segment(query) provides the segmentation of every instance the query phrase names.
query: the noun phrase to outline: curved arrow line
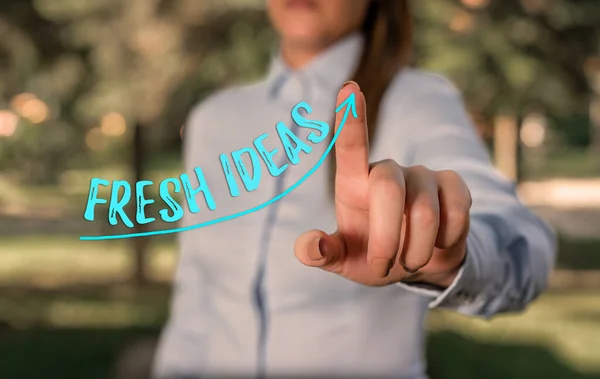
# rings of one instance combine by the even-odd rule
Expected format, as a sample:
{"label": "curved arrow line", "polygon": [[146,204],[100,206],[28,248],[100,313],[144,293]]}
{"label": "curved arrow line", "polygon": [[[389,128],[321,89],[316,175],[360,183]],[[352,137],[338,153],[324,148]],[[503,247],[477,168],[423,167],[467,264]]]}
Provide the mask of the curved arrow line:
{"label": "curved arrow line", "polygon": [[320,167],[331,150],[345,124],[350,111],[351,110],[354,117],[357,118],[354,92],[349,97],[336,108],[336,113],[346,106],[346,110],[339,127],[332,139],[328,147],[323,155],[314,167],[303,176],[293,185],[283,192],[271,199],[259,205],[244,211],[198,224],[185,227],[170,229],[137,233],[96,236],[81,236],[79,239],[83,241],[117,239],[122,239],[155,235],[167,234],[191,230],[215,224],[240,217],[260,210],[270,205],[284,197],[291,192],[301,184],[309,177]]}

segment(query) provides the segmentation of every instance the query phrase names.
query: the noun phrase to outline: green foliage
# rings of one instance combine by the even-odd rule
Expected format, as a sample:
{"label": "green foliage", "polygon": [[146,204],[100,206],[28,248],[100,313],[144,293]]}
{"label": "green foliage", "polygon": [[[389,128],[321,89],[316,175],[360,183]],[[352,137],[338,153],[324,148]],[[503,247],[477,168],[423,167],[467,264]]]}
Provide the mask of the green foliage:
{"label": "green foliage", "polygon": [[[161,1],[133,0],[125,2],[118,0],[84,1],[76,0],[12,0],[3,3],[0,13],[0,26],[7,31],[0,42],[0,97],[0,108],[11,109],[11,99],[24,92],[35,94],[50,109],[50,115],[38,125],[27,122],[26,117],[22,117],[14,134],[0,138],[0,169],[12,169],[28,182],[45,183],[56,180],[64,168],[86,163],[109,162],[121,159],[129,140],[134,123],[142,123],[152,132],[146,133],[148,148],[161,150],[178,145],[180,128],[190,107],[208,93],[225,84],[258,77],[263,71],[273,40],[263,11],[256,9],[255,2],[245,2],[243,7],[232,8],[223,2],[202,2],[186,0]],[[126,119],[127,130],[117,138],[108,136],[99,127],[103,117],[110,112],[118,112]]]}
{"label": "green foliage", "polygon": [[[178,150],[180,129],[191,107],[220,86],[257,79],[265,72],[275,40],[260,0],[95,0],[3,0],[0,10],[0,109],[11,109],[11,98],[22,93],[33,93],[49,107],[49,117],[39,124],[28,123],[23,117],[12,137],[0,136],[0,169],[13,170],[27,181],[52,182],[66,167],[122,160],[130,141],[133,124],[146,125],[145,142],[150,152]],[[590,84],[582,68],[592,55],[598,53],[600,3],[596,0],[572,0],[532,1],[524,0],[482,1],[429,0],[412,2],[417,21],[417,65],[446,74],[461,88],[470,107],[486,119],[506,110],[518,113],[531,104],[544,108],[551,117],[582,117],[587,113]],[[99,127],[105,114],[116,111],[124,117],[127,127],[123,134],[108,136]],[[587,121],[568,125],[582,130],[568,133],[581,145],[581,136],[589,135]],[[464,4],[484,5],[475,9]]]}
{"label": "green foliage", "polygon": [[[444,73],[453,79],[463,91],[471,107],[488,117],[505,110],[519,113],[528,105],[542,106],[552,115],[561,116],[586,114],[590,89],[582,69],[587,59],[597,52],[598,36],[600,32],[600,3],[594,0],[572,0],[538,1],[516,0],[490,1],[464,1],[430,0],[413,3],[418,20],[416,41],[419,50],[418,65]],[[481,8],[469,7],[463,4],[482,4]]]}

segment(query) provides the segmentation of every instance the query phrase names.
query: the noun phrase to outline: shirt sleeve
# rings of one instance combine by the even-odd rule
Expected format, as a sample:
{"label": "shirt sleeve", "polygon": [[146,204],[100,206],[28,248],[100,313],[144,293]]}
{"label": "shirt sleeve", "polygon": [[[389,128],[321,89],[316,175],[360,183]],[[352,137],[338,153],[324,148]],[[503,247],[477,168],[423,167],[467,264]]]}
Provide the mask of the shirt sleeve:
{"label": "shirt sleeve", "polygon": [[[201,362],[200,358],[205,350],[205,308],[204,304],[206,292],[202,268],[196,261],[197,256],[194,230],[177,233],[179,249],[179,259],[173,283],[169,318],[163,330],[158,346],[152,368],[152,377],[160,379],[171,378],[197,377],[201,371]],[[183,156],[185,172],[191,174],[197,163],[194,158],[194,148],[201,140],[202,126],[207,118],[203,114],[204,106],[197,106],[190,114],[185,125],[184,147]],[[179,227],[186,227],[197,223],[193,214],[185,211]]]}
{"label": "shirt sleeve", "polygon": [[410,149],[408,161],[410,165],[422,165],[432,170],[453,170],[461,176],[470,189],[473,201],[470,216],[471,220],[465,260],[454,282],[445,291],[421,284],[399,284],[405,288],[431,297],[430,308],[446,308],[468,315],[489,318],[498,313],[522,310],[545,289],[556,258],[556,238],[550,227],[519,202],[516,192],[516,186],[498,173],[491,163],[488,152],[466,111],[459,93],[448,81],[440,77],[428,78],[428,83],[421,92],[412,97],[410,111],[401,118],[409,124],[413,132],[408,136]]}

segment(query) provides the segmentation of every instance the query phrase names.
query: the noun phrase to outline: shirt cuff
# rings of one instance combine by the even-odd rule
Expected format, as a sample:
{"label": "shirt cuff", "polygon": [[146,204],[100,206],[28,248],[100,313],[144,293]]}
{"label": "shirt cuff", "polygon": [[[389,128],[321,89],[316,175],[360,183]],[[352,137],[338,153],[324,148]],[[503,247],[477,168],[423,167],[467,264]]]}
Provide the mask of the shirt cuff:
{"label": "shirt cuff", "polygon": [[485,276],[482,269],[481,264],[485,262],[486,251],[493,247],[495,243],[493,230],[485,224],[481,223],[472,223],[467,240],[466,256],[460,269],[456,277],[450,286],[445,289],[440,289],[435,286],[423,283],[414,283],[398,282],[397,284],[409,291],[415,293],[431,298],[428,308],[448,308],[456,310],[463,307],[478,307],[483,300],[484,289],[483,282],[479,279]]}

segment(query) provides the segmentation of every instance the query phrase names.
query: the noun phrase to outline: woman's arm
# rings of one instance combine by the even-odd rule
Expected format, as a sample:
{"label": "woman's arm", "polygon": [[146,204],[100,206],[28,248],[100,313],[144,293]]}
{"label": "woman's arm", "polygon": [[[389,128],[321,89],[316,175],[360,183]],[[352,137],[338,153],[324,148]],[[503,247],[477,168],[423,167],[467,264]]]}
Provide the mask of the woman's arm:
{"label": "woman's arm", "polygon": [[520,203],[515,192],[515,185],[498,174],[491,164],[488,153],[466,112],[461,97],[454,87],[441,77],[429,75],[428,83],[411,101],[414,105],[411,112],[402,116],[402,120],[410,125],[413,132],[410,139],[412,149],[409,155],[409,165],[422,165],[431,170],[451,170],[457,172],[467,184],[471,194],[470,228],[467,240],[467,252],[462,268],[451,286],[444,291],[431,291],[435,298],[429,306],[453,309],[461,313],[488,318],[498,313],[521,310],[544,290],[555,262],[556,246],[555,236],[552,230],[529,210]]}
{"label": "woman's arm", "polygon": [[451,308],[467,314],[489,317],[497,313],[521,309],[544,289],[555,260],[555,238],[549,228],[518,202],[513,185],[499,176],[491,165],[486,151],[468,118],[457,92],[448,83],[433,76],[411,73],[394,83],[387,97],[377,143],[385,143],[380,151],[383,161],[370,162],[365,96],[356,83],[349,82],[337,93],[336,134],[344,123],[336,142],[335,208],[338,228],[332,235],[320,230],[308,231],[298,237],[295,244],[295,255],[303,264],[323,269],[364,285],[383,286],[399,283],[415,291],[424,283],[447,289],[433,294],[437,297],[430,305]]}

